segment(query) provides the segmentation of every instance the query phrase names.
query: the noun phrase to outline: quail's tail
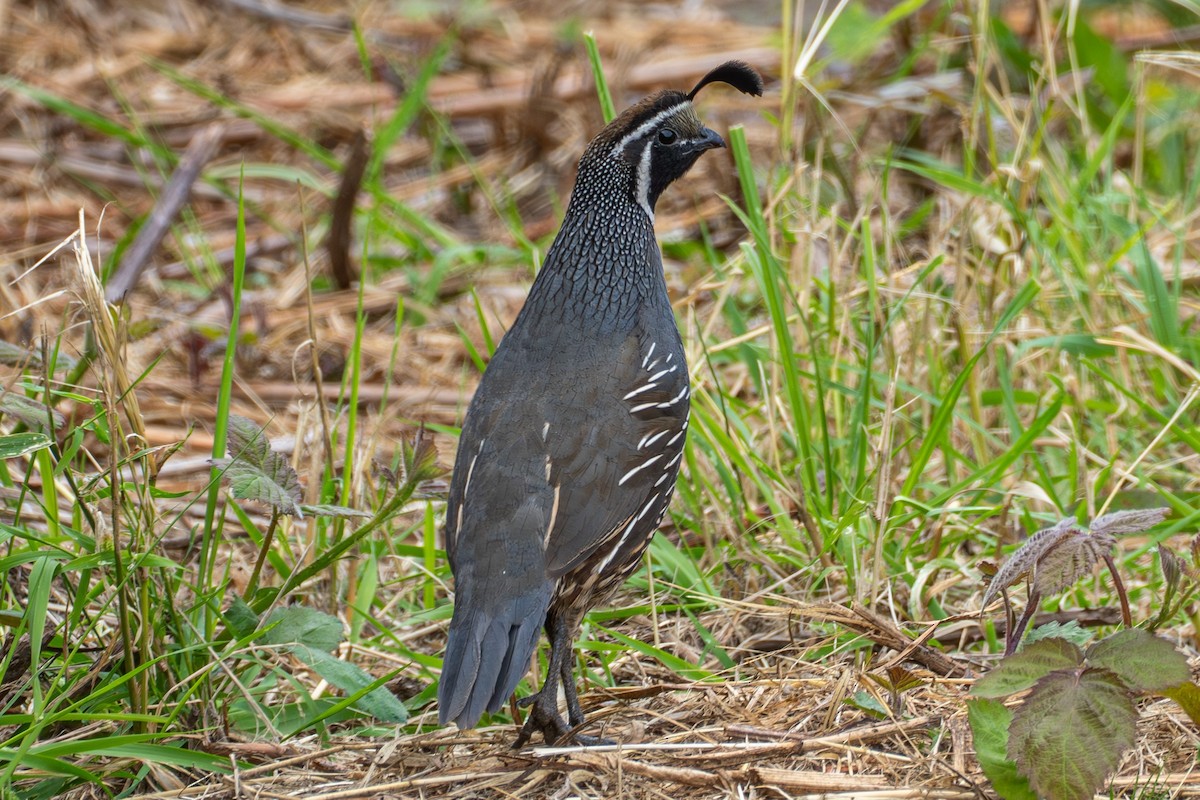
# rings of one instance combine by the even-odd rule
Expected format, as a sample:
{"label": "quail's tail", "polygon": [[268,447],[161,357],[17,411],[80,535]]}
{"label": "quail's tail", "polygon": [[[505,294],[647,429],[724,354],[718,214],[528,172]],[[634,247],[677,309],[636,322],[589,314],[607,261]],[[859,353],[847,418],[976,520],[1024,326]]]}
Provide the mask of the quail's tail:
{"label": "quail's tail", "polygon": [[499,709],[513,692],[529,667],[531,657],[539,639],[551,596],[551,586],[547,583],[517,597],[489,603],[460,593],[456,600],[438,688],[439,724],[454,722],[462,729],[474,728],[485,709],[492,713]]}

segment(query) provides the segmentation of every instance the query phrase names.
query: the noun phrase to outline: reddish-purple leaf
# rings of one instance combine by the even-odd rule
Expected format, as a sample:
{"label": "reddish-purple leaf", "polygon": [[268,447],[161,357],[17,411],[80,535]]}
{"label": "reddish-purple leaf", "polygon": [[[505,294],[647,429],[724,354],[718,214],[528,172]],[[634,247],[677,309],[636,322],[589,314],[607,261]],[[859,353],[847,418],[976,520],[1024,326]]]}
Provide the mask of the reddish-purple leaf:
{"label": "reddish-purple leaf", "polygon": [[1032,536],[1008,559],[991,580],[985,592],[982,604],[985,608],[1001,592],[1016,582],[1022,576],[1031,571],[1044,554],[1061,540],[1079,532],[1075,518],[1071,517],[1061,521],[1051,528],[1043,529]]}
{"label": "reddish-purple leaf", "polygon": [[1025,690],[1052,671],[1071,670],[1083,664],[1083,653],[1080,648],[1065,639],[1049,638],[1028,645],[1020,652],[1005,658],[988,674],[977,681],[970,691],[975,697],[999,698]]}
{"label": "reddish-purple leaf", "polygon": [[1093,565],[1115,546],[1115,538],[1108,534],[1074,532],[1069,536],[1065,537],[1046,550],[1034,568],[1033,587],[1042,596],[1055,594],[1069,587],[1092,572]]}
{"label": "reddish-purple leaf", "polygon": [[1008,754],[1039,795],[1057,800],[1090,800],[1117,767],[1123,753],[1134,743],[1137,712],[1132,697],[1118,676],[1108,670],[1086,668],[1052,672],[1038,681],[1024,703],[1015,711],[1008,746]]}
{"label": "reddish-purple leaf", "polygon": [[1095,667],[1106,669],[1114,673],[1132,690],[1143,693],[1161,692],[1190,680],[1190,673],[1186,657],[1169,642],[1146,631],[1137,628],[1118,631],[1090,647],[1085,655],[1088,664]]}
{"label": "reddish-purple leaf", "polygon": [[1089,528],[1094,534],[1101,534],[1118,535],[1145,531],[1164,520],[1170,513],[1169,508],[1153,508],[1151,509],[1133,509],[1114,512],[1095,519],[1090,523]]}

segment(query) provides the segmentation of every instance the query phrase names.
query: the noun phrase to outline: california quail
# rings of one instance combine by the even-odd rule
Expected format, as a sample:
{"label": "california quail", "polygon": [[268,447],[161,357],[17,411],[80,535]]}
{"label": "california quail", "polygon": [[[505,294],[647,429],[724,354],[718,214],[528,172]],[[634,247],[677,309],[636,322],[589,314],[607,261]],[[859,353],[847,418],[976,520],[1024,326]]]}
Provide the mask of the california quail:
{"label": "california quail", "polygon": [[[459,442],[447,508],[446,545],[457,588],[438,693],[440,723],[474,728],[484,710],[498,711],[527,671],[543,626],[552,646],[543,689],[520,702],[532,707],[516,745],[539,729],[548,743],[570,735],[584,722],[572,675],[572,643],[583,614],[621,585],[634,570],[668,507],[676,482],[689,415],[688,369],[667,292],[653,226],[656,201],[669,184],[684,175],[706,150],[725,146],[720,136],[701,123],[691,101],[710,82],[726,82],[744,93],[762,95],[762,78],[747,64],[732,60],[712,70],[687,94],[669,89],[655,93],[623,112],[592,140],[579,162],[575,187],[563,223],[519,315],[497,348],[468,409]],[[558,686],[565,694],[570,725],[558,713]]]}

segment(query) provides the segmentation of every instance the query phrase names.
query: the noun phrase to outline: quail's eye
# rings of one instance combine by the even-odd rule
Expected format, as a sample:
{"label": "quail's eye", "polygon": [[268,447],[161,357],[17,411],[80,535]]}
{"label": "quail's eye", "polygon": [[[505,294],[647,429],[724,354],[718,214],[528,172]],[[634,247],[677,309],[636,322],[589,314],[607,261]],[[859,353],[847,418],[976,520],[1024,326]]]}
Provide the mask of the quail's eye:
{"label": "quail's eye", "polygon": [[673,144],[677,140],[678,136],[674,130],[670,128],[663,128],[658,133],[658,142],[665,145]]}

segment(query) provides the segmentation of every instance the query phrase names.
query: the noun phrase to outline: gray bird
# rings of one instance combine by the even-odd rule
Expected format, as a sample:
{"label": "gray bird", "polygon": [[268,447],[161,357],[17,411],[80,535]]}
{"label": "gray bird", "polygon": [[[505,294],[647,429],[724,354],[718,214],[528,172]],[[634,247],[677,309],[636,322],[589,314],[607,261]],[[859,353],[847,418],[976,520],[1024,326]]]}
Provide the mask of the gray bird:
{"label": "gray bird", "polygon": [[[653,226],[656,201],[668,185],[685,174],[705,151],[725,146],[720,136],[702,124],[692,103],[697,92],[711,82],[725,82],[747,94],[762,95],[761,76],[745,63],[731,60],[712,70],[687,94],[673,90],[658,91],[623,112],[592,139],[580,160],[575,187],[560,230],[514,324],[501,341],[468,408],[459,443],[448,499],[445,541],[455,581],[455,602],[438,690],[439,722],[472,729],[485,711],[498,711],[526,674],[543,628],[552,647],[543,688],[519,703],[531,709],[516,744],[523,745],[536,729],[549,743],[568,737],[585,722],[572,677],[572,644],[584,612],[607,598],[636,568],[672,498],[683,450],[689,415],[689,382],[684,350],[668,296]],[[558,712],[558,687],[565,693],[569,725]]]}

